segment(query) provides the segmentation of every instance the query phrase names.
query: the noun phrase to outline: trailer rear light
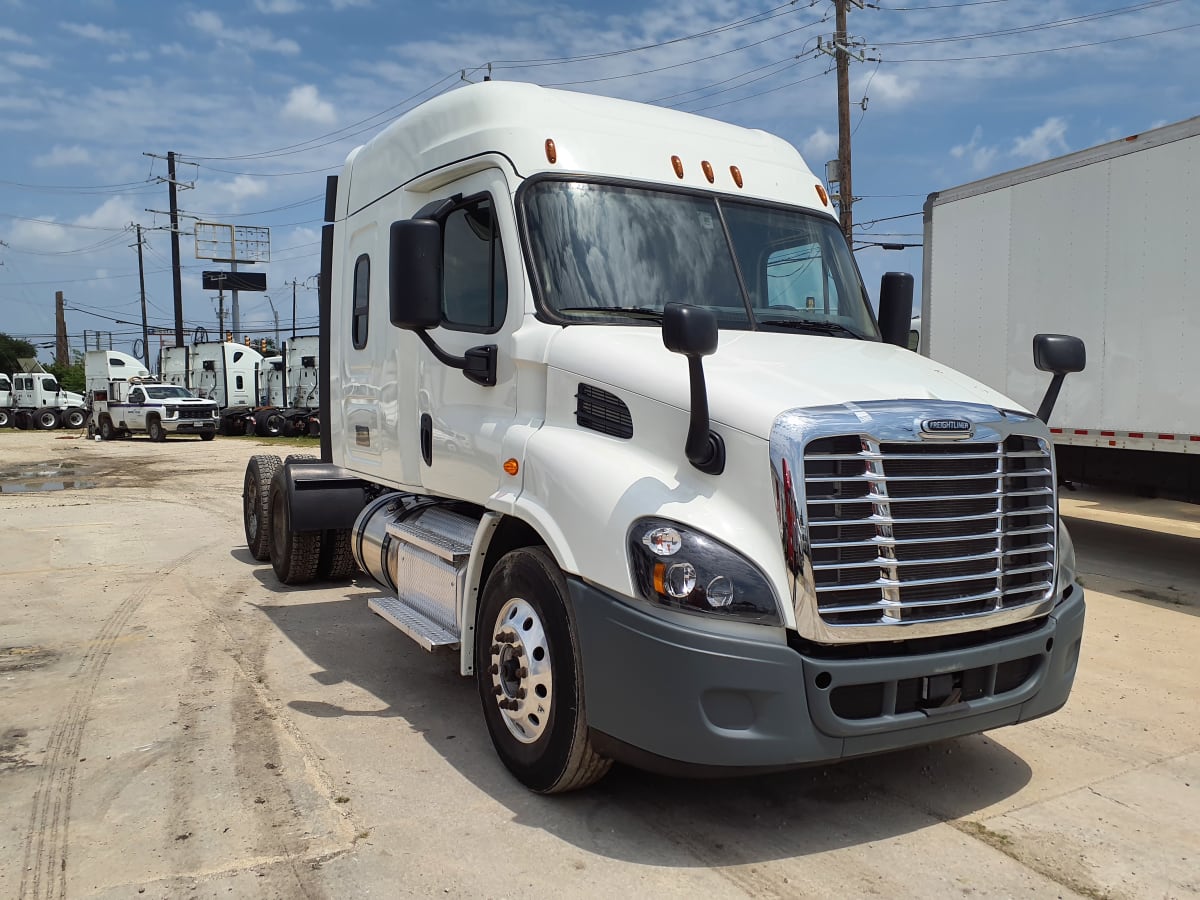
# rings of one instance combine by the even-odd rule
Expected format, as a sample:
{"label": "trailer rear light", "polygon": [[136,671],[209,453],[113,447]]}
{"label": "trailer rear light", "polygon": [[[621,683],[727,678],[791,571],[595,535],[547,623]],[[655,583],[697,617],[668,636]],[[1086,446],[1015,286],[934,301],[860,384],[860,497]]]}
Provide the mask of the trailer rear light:
{"label": "trailer rear light", "polygon": [[715,181],[715,174],[711,163],[706,160],[701,163],[702,170],[708,182],[713,184]]}
{"label": "trailer rear light", "polygon": [[735,184],[739,188],[743,188],[743,178],[740,169],[735,165],[730,166],[730,172]]}
{"label": "trailer rear light", "polygon": [[545,151],[548,162],[552,164],[556,163],[557,159],[557,153],[554,140],[548,138],[545,142]]}
{"label": "trailer rear light", "polygon": [[816,192],[823,205],[827,207],[829,206],[829,199],[826,191],[822,185],[818,183],[815,186]]}
{"label": "trailer rear light", "polygon": [[672,166],[677,177],[681,179],[684,177],[684,171],[682,161],[680,157],[674,154],[671,158]]}

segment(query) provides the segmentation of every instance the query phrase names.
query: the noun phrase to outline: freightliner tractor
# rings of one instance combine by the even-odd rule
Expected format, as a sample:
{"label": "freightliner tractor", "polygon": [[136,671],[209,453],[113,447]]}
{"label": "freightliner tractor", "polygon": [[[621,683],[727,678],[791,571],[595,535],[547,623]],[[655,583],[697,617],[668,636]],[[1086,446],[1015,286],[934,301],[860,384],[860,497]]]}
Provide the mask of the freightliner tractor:
{"label": "freightliner tractor", "polygon": [[592,784],[617,760],[664,772],[695,775],[777,770],[925,744],[1045,716],[1067,701],[1079,656],[1085,609],[1070,539],[1058,516],[1054,461],[1046,420],[1064,376],[1083,367],[1083,343],[1062,334],[1036,336],[1030,365],[1054,374],[1037,413],[906,348],[914,282],[905,274],[884,275],[876,316],[824,189],[792,146],[767,134],[656,107],[512,83],[486,82],[430,99],[352,153],[327,188],[320,297],[321,460],[253,456],[244,479],[244,524],[251,551],[287,586],[347,571],[346,552],[385,592],[364,604],[425,648],[449,650],[461,674],[475,679],[489,736],[506,767],[531,790],[550,794]]}
{"label": "freightliner tractor", "polygon": [[44,372],[15,373],[10,377],[0,373],[0,427],[14,426],[20,429],[52,430],[60,427],[76,429],[82,427],[86,420],[85,400],[81,394],[63,390],[54,374]]}

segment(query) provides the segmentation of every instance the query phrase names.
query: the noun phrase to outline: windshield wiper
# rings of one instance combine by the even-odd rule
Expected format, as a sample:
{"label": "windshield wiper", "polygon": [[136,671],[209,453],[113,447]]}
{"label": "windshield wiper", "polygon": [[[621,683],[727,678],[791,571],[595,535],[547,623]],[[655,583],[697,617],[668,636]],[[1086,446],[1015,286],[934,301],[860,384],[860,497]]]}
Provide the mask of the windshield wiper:
{"label": "windshield wiper", "polygon": [[632,318],[661,322],[663,318],[663,313],[661,309],[641,307],[609,306],[590,306],[586,307],[563,308],[556,310],[561,313],[587,313],[623,315]]}
{"label": "windshield wiper", "polygon": [[758,319],[758,325],[779,326],[828,334],[844,334],[861,340],[865,339],[861,334],[836,322],[806,319]]}

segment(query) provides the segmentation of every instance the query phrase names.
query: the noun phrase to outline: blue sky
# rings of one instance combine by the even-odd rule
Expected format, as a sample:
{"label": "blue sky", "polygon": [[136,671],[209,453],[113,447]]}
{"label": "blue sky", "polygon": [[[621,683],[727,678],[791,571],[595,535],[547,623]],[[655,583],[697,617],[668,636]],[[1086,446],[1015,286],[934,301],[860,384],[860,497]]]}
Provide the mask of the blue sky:
{"label": "blue sky", "polygon": [[[0,0],[0,330],[42,344],[53,340],[55,290],[64,291],[72,346],[81,350],[83,330],[112,332],[115,347],[128,350],[140,333],[140,316],[133,222],[146,227],[145,263],[150,324],[172,327],[170,249],[166,210],[165,161],[144,154],[179,153],[178,178],[195,186],[178,196],[186,232],[199,220],[271,227],[272,261],[266,267],[270,296],[242,293],[241,326],[255,336],[273,333],[272,302],[289,334],[294,279],[300,332],[314,323],[324,175],[336,172],[347,152],[422,98],[491,75],[672,106],[779,134],[797,146],[818,176],[836,152],[836,87],[831,58],[815,51],[833,32],[832,0],[697,0],[684,4],[431,0],[420,4],[382,0],[248,0],[202,4],[97,0]],[[921,219],[916,215],[928,193],[1200,114],[1200,10],[1194,0],[880,0],[850,13],[850,30],[871,60],[852,65],[855,216],[861,241],[920,243]],[[221,266],[195,259],[191,235],[181,237],[186,329],[217,334],[216,296],[201,288],[201,270]],[[920,250],[888,251],[867,245],[856,254],[873,296],[883,270],[920,271]]]}

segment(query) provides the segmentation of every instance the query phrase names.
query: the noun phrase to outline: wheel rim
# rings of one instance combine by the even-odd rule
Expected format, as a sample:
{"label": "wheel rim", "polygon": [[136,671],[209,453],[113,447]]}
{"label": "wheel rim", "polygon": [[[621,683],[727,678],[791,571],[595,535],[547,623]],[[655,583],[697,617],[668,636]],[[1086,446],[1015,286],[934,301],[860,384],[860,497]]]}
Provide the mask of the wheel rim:
{"label": "wheel rim", "polygon": [[259,518],[258,514],[259,500],[259,493],[257,484],[252,481],[249,485],[246,494],[246,507],[245,511],[247,531],[251,542],[257,540],[259,528]]}
{"label": "wheel rim", "polygon": [[513,598],[505,603],[496,619],[491,639],[491,673],[493,692],[503,721],[514,738],[525,744],[536,742],[548,728],[553,697],[552,668],[548,643],[544,627],[536,610],[525,599]]}

